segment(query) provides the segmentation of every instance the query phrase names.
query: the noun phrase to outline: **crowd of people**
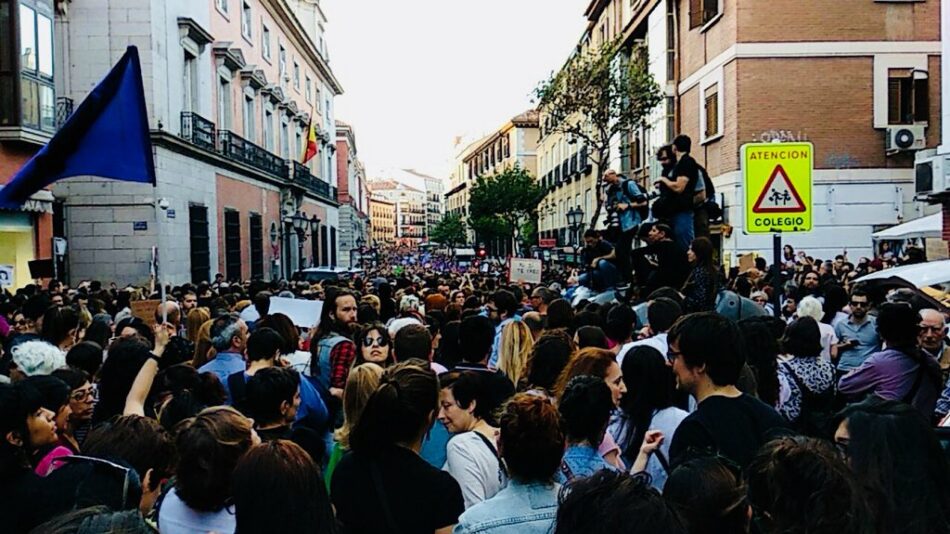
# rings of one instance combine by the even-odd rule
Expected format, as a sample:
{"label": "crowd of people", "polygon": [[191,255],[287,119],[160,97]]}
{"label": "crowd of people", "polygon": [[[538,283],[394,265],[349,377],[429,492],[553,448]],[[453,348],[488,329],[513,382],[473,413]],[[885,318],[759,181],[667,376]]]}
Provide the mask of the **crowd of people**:
{"label": "crowd of people", "polygon": [[[564,533],[950,533],[950,469],[940,437],[950,411],[950,358],[945,310],[904,291],[880,295],[855,282],[855,274],[882,266],[875,260],[850,264],[845,254],[826,262],[786,248],[783,264],[722,272],[709,239],[692,234],[709,216],[694,213],[649,222],[620,216],[614,242],[630,248],[637,232],[650,243],[622,260],[599,232],[588,232],[584,274],[549,269],[542,284],[531,285],[441,261],[440,266],[392,253],[363,275],[317,283],[213,280],[157,290],[83,282],[72,288],[54,280],[0,296],[0,512],[4,532],[67,532]],[[310,326],[270,309],[274,296],[321,302],[320,320]],[[602,303],[576,292],[587,283],[607,287],[619,280],[630,284],[621,298]],[[752,302],[753,312],[731,315],[718,308],[725,290]],[[696,190],[672,170],[663,185],[673,193]],[[617,205],[637,191],[611,173]],[[666,158],[688,159],[688,149],[674,145]],[[161,300],[145,317],[138,301]]]}

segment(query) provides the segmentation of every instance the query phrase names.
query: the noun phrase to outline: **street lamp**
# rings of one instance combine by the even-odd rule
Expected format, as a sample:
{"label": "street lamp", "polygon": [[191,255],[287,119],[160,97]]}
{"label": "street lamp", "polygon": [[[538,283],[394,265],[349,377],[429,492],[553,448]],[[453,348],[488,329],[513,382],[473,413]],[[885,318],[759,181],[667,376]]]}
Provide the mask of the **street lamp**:
{"label": "street lamp", "polygon": [[288,218],[291,225],[298,237],[298,270],[304,269],[304,255],[303,250],[306,239],[306,230],[314,227],[319,224],[319,219],[314,215],[312,219],[308,219],[305,215],[298,210],[294,215]]}
{"label": "street lamp", "polygon": [[357,247],[359,254],[359,265],[360,269],[363,269],[364,257],[364,253],[363,249],[366,243],[361,234],[356,239],[355,243]]}
{"label": "street lamp", "polygon": [[578,206],[568,211],[566,216],[569,228],[570,228],[572,237],[572,247],[574,251],[574,259],[577,264],[580,263],[578,258],[579,248],[579,232],[583,225],[584,211]]}

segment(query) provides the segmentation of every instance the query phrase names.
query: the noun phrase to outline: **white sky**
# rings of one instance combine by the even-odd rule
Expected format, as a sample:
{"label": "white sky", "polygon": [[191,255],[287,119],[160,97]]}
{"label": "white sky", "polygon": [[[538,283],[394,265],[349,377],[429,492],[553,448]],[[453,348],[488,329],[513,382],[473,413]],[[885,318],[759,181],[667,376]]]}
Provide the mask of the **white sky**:
{"label": "white sky", "polygon": [[514,116],[530,108],[533,89],[564,62],[586,26],[583,12],[590,0],[323,0],[321,4],[327,16],[327,43],[331,67],[344,88],[344,94],[336,99],[336,118],[352,125],[356,131],[358,152],[370,178],[385,177],[387,169],[412,168],[447,180],[455,155],[452,142],[456,136],[474,137],[489,133]]}

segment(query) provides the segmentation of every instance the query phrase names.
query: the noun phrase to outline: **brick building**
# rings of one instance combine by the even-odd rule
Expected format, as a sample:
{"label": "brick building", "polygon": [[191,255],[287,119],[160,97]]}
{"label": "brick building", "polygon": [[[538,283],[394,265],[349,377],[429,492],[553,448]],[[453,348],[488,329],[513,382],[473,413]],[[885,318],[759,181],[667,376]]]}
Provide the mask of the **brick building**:
{"label": "brick building", "polygon": [[372,197],[384,199],[394,205],[394,238],[396,246],[404,246],[412,248],[426,241],[426,206],[427,202],[425,192],[400,181],[392,179],[370,181],[369,186]]}
{"label": "brick building", "polygon": [[358,157],[355,132],[351,126],[341,121],[336,121],[337,177],[337,199],[340,205],[339,210],[339,247],[342,252],[339,259],[341,265],[351,266],[354,255],[350,252],[358,248],[357,242],[361,240],[364,245],[369,243],[369,195],[364,168]]}
{"label": "brick building", "polygon": [[[824,259],[846,248],[853,257],[871,254],[871,232],[919,216],[932,209],[914,202],[914,152],[938,145],[941,119],[939,92],[941,75],[939,1],[907,2],[844,0],[830,4],[816,0],[776,0],[766,8],[751,0],[593,0],[587,8],[588,29],[578,46],[584,47],[618,37],[624,44],[623,53],[645,53],[649,59],[649,69],[667,97],[641,128],[619,139],[610,159],[619,169],[649,185],[658,173],[655,150],[681,132],[693,139],[693,156],[709,170],[726,213],[723,227],[715,227],[713,236],[728,263],[747,251],[771,251],[770,237],[743,234],[740,147],[747,142],[807,140],[815,145],[814,231],[786,237],[784,241]],[[559,206],[548,201],[554,228],[564,219]],[[894,136],[905,129],[915,138],[906,147]],[[542,159],[542,177],[550,169]],[[575,204],[587,205],[575,195]]]}
{"label": "brick building", "polygon": [[[343,91],[329,67],[323,34],[326,21],[318,2],[299,0],[144,0],[111,4],[101,1],[73,2],[56,21],[56,42],[67,44],[57,49],[56,87],[64,95],[80,101],[131,44],[139,47],[158,179],[157,187],[94,179],[73,179],[54,185],[54,195],[65,200],[65,233],[68,240],[71,279],[95,278],[123,283],[147,281],[152,245],[161,248],[161,277],[168,283],[208,280],[218,271],[231,280],[288,276],[301,267],[337,263],[338,221],[333,99]],[[318,132],[318,154],[305,165],[300,164],[310,121]]]}

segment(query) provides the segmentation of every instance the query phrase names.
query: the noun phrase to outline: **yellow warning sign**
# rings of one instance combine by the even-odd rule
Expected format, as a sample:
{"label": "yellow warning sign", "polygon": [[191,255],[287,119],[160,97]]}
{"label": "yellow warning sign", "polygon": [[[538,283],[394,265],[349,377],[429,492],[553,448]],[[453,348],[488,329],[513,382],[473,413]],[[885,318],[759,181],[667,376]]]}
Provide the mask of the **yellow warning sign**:
{"label": "yellow warning sign", "polygon": [[742,146],[742,161],[745,215],[744,233],[783,233],[806,232],[812,230],[812,195],[813,147],[812,143],[750,143]]}

